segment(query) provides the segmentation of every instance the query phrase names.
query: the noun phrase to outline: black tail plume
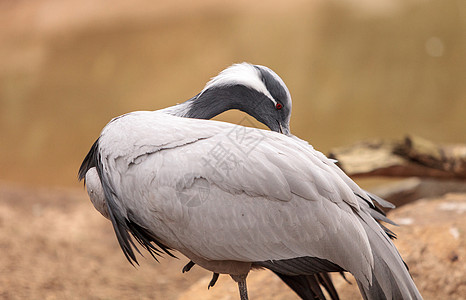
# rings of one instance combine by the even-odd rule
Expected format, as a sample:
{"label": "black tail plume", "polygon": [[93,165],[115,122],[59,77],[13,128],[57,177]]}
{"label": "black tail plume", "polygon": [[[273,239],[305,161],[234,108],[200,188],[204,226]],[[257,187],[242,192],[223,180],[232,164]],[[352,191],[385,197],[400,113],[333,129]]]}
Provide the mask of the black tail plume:
{"label": "black tail plume", "polygon": [[301,275],[295,276],[285,275],[277,272],[273,272],[278,276],[303,300],[327,300],[324,294],[322,291],[321,286],[325,288],[329,295],[331,300],[339,300],[339,296],[328,273],[320,273],[313,275]]}

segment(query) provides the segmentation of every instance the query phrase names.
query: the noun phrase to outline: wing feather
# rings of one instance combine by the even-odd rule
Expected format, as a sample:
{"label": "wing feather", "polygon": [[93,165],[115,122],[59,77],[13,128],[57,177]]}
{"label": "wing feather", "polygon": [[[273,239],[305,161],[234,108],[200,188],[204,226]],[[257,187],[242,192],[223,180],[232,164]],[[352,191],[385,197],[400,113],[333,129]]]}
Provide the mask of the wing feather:
{"label": "wing feather", "polygon": [[[313,257],[328,260],[346,270],[352,271],[356,276],[370,278],[373,261],[368,240],[360,221],[354,211],[359,210],[358,200],[352,189],[336,172],[331,163],[320,158],[318,152],[278,133],[249,128],[244,131],[249,140],[256,141],[253,149],[232,139],[230,134],[236,127],[227,123],[181,118],[165,115],[159,112],[137,112],[113,120],[103,131],[99,141],[99,154],[101,158],[102,176],[108,187],[106,197],[112,198],[108,205],[125,219],[131,213],[133,222],[150,231],[167,247],[195,254],[208,260],[234,260],[251,262],[290,259],[300,257]],[[218,159],[219,150],[223,151],[222,160]],[[126,244],[122,242],[127,249],[135,245]],[[127,250],[125,254],[133,253]]]}

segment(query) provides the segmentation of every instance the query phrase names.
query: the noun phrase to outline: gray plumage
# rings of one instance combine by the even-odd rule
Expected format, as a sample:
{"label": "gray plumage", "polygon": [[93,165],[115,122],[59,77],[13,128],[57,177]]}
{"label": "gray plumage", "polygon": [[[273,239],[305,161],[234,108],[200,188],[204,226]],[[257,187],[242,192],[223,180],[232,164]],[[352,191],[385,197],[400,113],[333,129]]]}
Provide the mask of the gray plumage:
{"label": "gray plumage", "polygon": [[[282,80],[267,67],[239,64],[227,69],[211,80],[203,91],[185,103],[155,112],[135,112],[114,119],[104,129],[81,166],[79,178],[85,178],[89,195],[96,209],[111,220],[121,247],[128,260],[137,262],[133,249],[137,249],[130,235],[155,257],[162,252],[172,255],[171,250],[178,250],[197,264],[213,272],[230,274],[238,283],[245,298],[245,277],[252,267],[265,267],[284,275],[314,275],[324,272],[349,271],[354,275],[365,299],[420,299],[421,297],[388,234],[374,219],[389,220],[373,205],[373,199],[383,205],[389,204],[361,189],[331,161],[304,141],[290,135],[289,122],[291,111],[291,97]],[[219,122],[193,119],[206,119],[231,108],[245,111],[273,130],[287,135]],[[210,151],[220,145],[235,159],[229,171],[219,175],[219,170],[206,164]],[[252,140],[259,141],[252,151],[243,145],[232,140],[231,133],[238,129]],[[200,199],[198,205],[185,205],[184,196],[199,197],[199,191],[207,188],[208,193]],[[277,103],[284,106],[277,110]]]}

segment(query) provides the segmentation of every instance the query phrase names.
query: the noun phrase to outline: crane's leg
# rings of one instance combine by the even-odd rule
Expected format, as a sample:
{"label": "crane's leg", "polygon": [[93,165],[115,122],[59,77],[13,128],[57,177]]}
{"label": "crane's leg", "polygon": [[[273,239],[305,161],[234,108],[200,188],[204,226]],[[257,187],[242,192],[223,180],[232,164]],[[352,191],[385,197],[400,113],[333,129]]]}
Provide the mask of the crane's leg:
{"label": "crane's leg", "polygon": [[247,289],[246,280],[247,274],[243,274],[245,275],[230,275],[234,281],[235,280],[238,284],[239,290],[241,300],[248,300],[248,296]]}
{"label": "crane's leg", "polygon": [[243,280],[238,282],[238,284],[240,295],[240,299],[243,300],[248,300],[248,295],[247,290],[246,279]]}

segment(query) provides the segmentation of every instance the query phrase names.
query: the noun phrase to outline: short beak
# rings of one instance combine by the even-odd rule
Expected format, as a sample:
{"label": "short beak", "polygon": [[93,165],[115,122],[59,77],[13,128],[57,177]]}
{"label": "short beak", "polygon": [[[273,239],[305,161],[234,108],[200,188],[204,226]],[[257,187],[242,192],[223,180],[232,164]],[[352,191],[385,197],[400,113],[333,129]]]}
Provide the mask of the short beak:
{"label": "short beak", "polygon": [[290,134],[290,130],[288,126],[281,126],[283,125],[279,122],[278,121],[279,127],[279,132],[288,136],[292,135]]}

